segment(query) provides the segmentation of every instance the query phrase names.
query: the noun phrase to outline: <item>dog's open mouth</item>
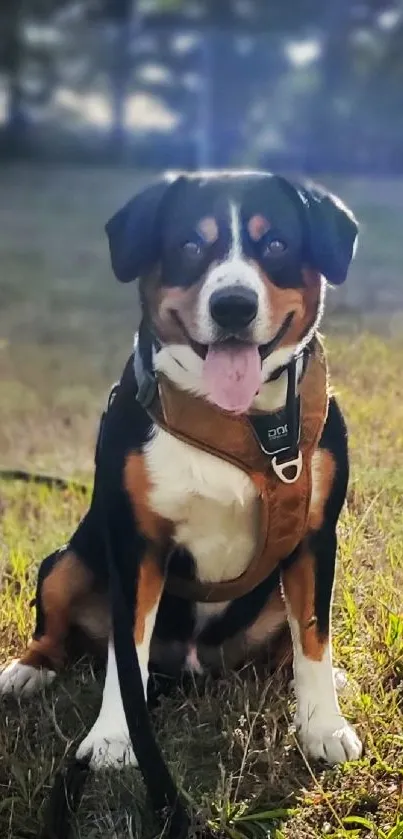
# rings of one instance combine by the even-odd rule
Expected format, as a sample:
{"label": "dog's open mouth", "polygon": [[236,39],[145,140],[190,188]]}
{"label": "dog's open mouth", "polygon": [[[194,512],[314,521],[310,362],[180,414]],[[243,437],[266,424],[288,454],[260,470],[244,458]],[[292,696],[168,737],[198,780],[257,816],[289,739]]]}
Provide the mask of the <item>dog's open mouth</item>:
{"label": "dog's open mouth", "polygon": [[200,343],[191,338],[179,316],[174,311],[172,314],[194,352],[203,360],[203,380],[206,391],[210,399],[221,408],[236,413],[243,413],[249,410],[254,398],[262,385],[262,362],[278,345],[290,326],[294,316],[294,311],[288,314],[274,337],[264,345],[258,345],[232,337],[209,345]]}

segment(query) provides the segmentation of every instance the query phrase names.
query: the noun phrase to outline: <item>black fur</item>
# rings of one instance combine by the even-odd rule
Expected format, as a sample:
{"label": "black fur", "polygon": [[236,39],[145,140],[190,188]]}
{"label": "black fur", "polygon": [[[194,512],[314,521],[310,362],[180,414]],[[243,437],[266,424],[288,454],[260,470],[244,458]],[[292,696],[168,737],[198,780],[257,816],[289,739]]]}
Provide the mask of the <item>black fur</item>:
{"label": "black fur", "polygon": [[[270,273],[274,282],[282,286],[301,285],[301,262],[323,274],[329,282],[336,284],[344,282],[353,253],[358,227],[353,214],[338,199],[316,187],[293,186],[287,179],[265,173],[249,173],[234,179],[223,176],[207,179],[201,176],[183,175],[175,180],[163,180],[147,188],[116,213],[106,225],[113,269],[118,280],[126,282],[148,274],[159,262],[162,268],[161,283],[179,285],[197,281],[206,270],[211,261],[222,258],[228,244],[229,228],[227,208],[228,197],[242,204],[246,219],[255,214],[270,214],[271,228],[258,244],[250,239],[245,226],[242,230],[242,241],[244,252],[259,261],[264,269]],[[195,222],[212,211],[219,223],[220,235],[217,242],[207,246],[196,236],[200,249],[199,257],[190,257],[183,248],[184,243],[195,240]],[[273,239],[280,239],[286,246],[282,255],[271,255],[266,244]]]}

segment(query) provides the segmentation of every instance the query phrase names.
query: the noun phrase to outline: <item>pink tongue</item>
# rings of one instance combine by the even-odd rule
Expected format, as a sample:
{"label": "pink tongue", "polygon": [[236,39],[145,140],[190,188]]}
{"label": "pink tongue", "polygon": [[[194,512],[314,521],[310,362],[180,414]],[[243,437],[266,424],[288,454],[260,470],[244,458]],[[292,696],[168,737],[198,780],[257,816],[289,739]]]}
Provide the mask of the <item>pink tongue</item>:
{"label": "pink tongue", "polygon": [[261,360],[257,346],[239,343],[230,345],[213,345],[209,347],[203,367],[203,377],[205,386],[210,399],[220,407],[226,410],[241,413],[246,412],[250,407],[255,395],[260,388],[261,380]]}

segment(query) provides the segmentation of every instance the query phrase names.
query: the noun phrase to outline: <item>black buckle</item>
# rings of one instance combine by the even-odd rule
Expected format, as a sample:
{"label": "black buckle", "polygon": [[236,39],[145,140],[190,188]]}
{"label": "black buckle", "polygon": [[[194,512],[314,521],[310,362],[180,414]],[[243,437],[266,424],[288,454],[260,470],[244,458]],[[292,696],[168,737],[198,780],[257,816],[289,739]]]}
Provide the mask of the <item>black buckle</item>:
{"label": "black buckle", "polygon": [[302,454],[299,448],[300,432],[300,397],[296,393],[296,365],[301,356],[297,356],[286,368],[288,377],[286,403],[282,409],[271,413],[250,415],[249,419],[262,451],[270,457],[273,470],[283,483],[294,483],[300,476],[302,469]]}
{"label": "black buckle", "polygon": [[[137,380],[137,388],[136,399],[145,410],[150,407],[154,400],[158,390],[157,380],[153,374],[143,368],[141,380]],[[136,379],[137,377],[137,370],[136,372]]]}
{"label": "black buckle", "polygon": [[262,414],[250,415],[248,418],[252,426],[260,447],[265,454],[269,456],[273,456],[283,454],[285,459],[292,455],[298,450],[298,446],[300,434],[300,402],[299,397],[294,398],[293,413],[292,418],[286,406],[281,410],[267,414]]}
{"label": "black buckle", "polygon": [[296,393],[296,367],[299,357],[291,362],[286,368],[288,376],[286,402],[285,406],[277,411],[265,414],[253,414],[249,416],[249,420],[252,425],[255,435],[263,452],[272,457],[281,454],[282,458],[277,458],[277,462],[293,459],[298,455],[298,447],[300,436],[300,398]]}
{"label": "black buckle", "polygon": [[110,391],[107,404],[107,409],[105,410],[109,410],[116,396],[120,386],[120,381],[117,381],[112,387]]}
{"label": "black buckle", "polygon": [[133,364],[134,374],[137,387],[136,394],[136,398],[140,405],[146,410],[152,405],[158,391],[158,384],[153,367],[153,350],[160,347],[158,339],[153,336],[146,322],[142,320],[135,342]]}

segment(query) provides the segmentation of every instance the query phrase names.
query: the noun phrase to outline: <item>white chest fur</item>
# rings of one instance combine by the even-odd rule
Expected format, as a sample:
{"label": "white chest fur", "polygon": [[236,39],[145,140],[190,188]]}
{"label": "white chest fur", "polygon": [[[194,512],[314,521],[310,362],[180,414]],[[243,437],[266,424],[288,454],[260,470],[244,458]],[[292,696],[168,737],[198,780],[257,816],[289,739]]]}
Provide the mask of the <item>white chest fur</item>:
{"label": "white chest fur", "polygon": [[[221,459],[199,450],[173,437],[161,429],[157,429],[145,452],[146,464],[152,487],[150,501],[154,510],[175,524],[175,542],[185,547],[192,553],[197,566],[197,575],[201,581],[206,582],[234,579],[245,570],[255,552],[259,523],[259,507],[256,489],[251,480],[243,471]],[[310,514],[321,517],[325,499],[322,495],[322,470],[324,454],[319,450],[314,453],[312,464],[312,490]],[[221,613],[227,606],[223,603],[198,603],[197,608],[197,632],[201,629],[210,618]]]}
{"label": "white chest fur", "polygon": [[191,551],[197,566],[199,580],[213,582],[235,578],[243,572],[253,556],[258,529],[258,504],[256,490],[251,480],[243,471],[219,458],[197,449],[173,437],[161,429],[157,429],[146,450],[146,463],[152,486],[150,502],[153,509],[173,522],[175,526],[175,541]]}

